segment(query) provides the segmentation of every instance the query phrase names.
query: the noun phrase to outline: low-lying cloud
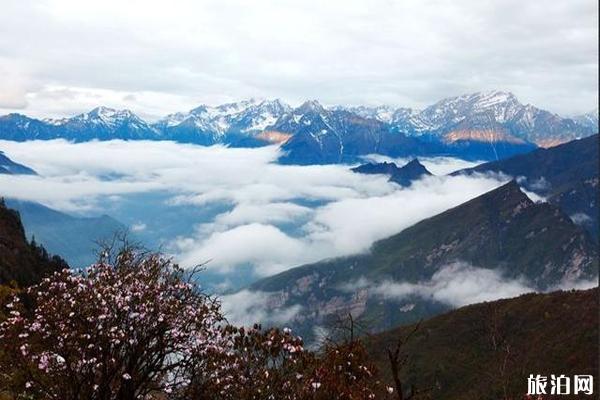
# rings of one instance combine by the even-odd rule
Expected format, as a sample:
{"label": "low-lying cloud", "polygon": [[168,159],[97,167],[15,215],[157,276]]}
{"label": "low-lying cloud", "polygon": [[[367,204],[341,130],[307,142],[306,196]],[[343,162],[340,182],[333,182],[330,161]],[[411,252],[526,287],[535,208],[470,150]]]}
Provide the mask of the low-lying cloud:
{"label": "low-lying cloud", "polygon": [[259,292],[255,292],[243,290],[233,294],[223,296],[220,298],[223,312],[229,322],[237,325],[250,326],[257,322],[276,325],[282,325],[287,323],[294,319],[302,309],[299,305],[284,307],[279,306],[273,302],[273,298],[269,293]]}
{"label": "low-lying cloud", "polygon": [[434,301],[456,307],[504,298],[510,298],[526,293],[536,291],[522,279],[508,279],[503,276],[502,272],[498,270],[479,268],[463,262],[455,262],[442,267],[428,280],[417,283],[401,282],[388,280],[381,282],[371,282],[363,278],[357,281],[343,286],[343,290],[352,292],[358,289],[366,288],[370,296],[374,296],[388,300],[401,300],[415,296],[428,300]]}
{"label": "low-lying cloud", "polygon": [[[159,192],[169,194],[151,213],[164,213],[175,207],[187,207],[200,210],[216,205],[225,206],[203,221],[177,221],[187,227],[165,239],[164,249],[174,255],[184,265],[192,265],[210,259],[208,268],[225,273],[235,271],[237,267],[252,265],[257,275],[268,275],[302,264],[326,258],[368,251],[373,242],[398,232],[411,225],[495,188],[506,181],[500,176],[435,176],[424,178],[406,189],[388,181],[386,176],[356,174],[343,165],[309,166],[282,166],[275,162],[279,154],[278,148],[273,146],[256,149],[234,149],[221,146],[205,147],[168,142],[124,141],[69,143],[63,140],[19,143],[0,140],[0,147],[9,157],[38,171],[40,176],[22,176],[0,175],[0,186],[3,196],[35,201],[65,211],[87,214],[112,213],[106,206],[106,200],[118,204],[137,194]],[[139,216],[126,222],[139,232],[154,232],[153,215]],[[445,158],[428,160],[434,171],[451,171],[464,162]],[[145,205],[134,203],[139,208]]]}
{"label": "low-lying cloud", "polygon": [[[501,299],[516,297],[523,294],[538,291],[533,284],[522,278],[509,278],[505,276],[504,271],[497,269],[488,269],[474,266],[468,263],[458,261],[441,267],[430,279],[416,283],[388,280],[374,282],[363,277],[353,282],[346,283],[339,288],[342,290],[351,293],[361,289],[366,289],[370,297],[399,301],[417,297],[425,300],[438,302],[454,307],[461,307],[466,305]],[[554,287],[548,289],[548,291],[577,289],[581,290],[596,287],[598,284],[597,280],[566,281]]]}

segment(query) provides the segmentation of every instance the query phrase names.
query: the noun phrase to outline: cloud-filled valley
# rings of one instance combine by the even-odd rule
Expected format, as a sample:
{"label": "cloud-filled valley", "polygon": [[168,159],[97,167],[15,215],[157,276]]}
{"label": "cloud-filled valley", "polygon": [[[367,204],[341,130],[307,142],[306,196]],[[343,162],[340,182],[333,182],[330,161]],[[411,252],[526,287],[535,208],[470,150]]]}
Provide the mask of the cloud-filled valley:
{"label": "cloud-filled valley", "polygon": [[[141,201],[150,210],[145,213],[138,212],[124,222],[137,234],[143,235],[161,228],[153,225],[154,214],[165,214],[175,207],[188,213],[203,212],[202,218],[180,216],[173,221],[174,227],[155,242],[186,266],[209,260],[208,268],[215,272],[229,273],[243,266],[252,266],[257,276],[269,275],[300,264],[337,256],[367,251],[373,242],[494,188],[503,183],[496,177],[457,177],[435,176],[424,179],[405,189],[387,181],[386,177],[352,173],[347,166],[284,166],[276,164],[279,148],[235,149],[217,146],[204,147],[163,142],[92,142],[75,144],[58,140],[26,143],[0,142],[0,146],[11,158],[35,169],[40,176],[0,176],[4,196],[39,202],[57,209],[78,214],[113,214],[112,210],[135,211]],[[453,159],[422,160],[426,166],[437,172],[446,172],[472,164]]]}

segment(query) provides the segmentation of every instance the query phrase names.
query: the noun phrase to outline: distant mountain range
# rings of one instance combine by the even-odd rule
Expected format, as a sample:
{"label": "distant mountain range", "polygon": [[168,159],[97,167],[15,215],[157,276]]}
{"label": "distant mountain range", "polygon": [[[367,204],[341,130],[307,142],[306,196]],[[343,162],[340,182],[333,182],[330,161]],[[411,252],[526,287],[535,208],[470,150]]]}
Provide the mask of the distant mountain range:
{"label": "distant mountain range", "polygon": [[[448,272],[448,266],[467,265],[501,273],[503,279],[515,281],[525,280],[532,289],[543,290],[571,280],[596,278],[598,273],[598,248],[586,233],[556,207],[547,203],[535,203],[522,192],[514,180],[498,188],[448,211],[420,222],[391,237],[375,243],[367,254],[334,259],[294,268],[254,283],[248,290],[268,293],[270,304],[285,308],[299,305],[303,308],[292,325],[310,335],[312,327],[329,324],[341,314],[352,312],[355,316],[368,320],[371,327],[379,330],[440,313],[448,308],[448,304],[411,292],[410,288],[436,280],[447,280],[459,272]],[[397,300],[381,300],[392,295],[393,286],[404,294]]]}
{"label": "distant mountain range", "polygon": [[599,110],[598,108],[582,115],[575,116],[573,119],[581,125],[589,127],[594,130],[598,131],[599,117]]}
{"label": "distant mountain range", "polygon": [[127,140],[167,140],[204,145],[223,144],[242,147],[252,147],[280,143],[285,154],[281,162],[299,164],[313,164],[355,162],[359,156],[376,153],[394,156],[454,155],[472,159],[494,160],[525,152],[537,147],[545,147],[598,133],[598,111],[572,118],[565,118],[530,105],[522,105],[512,93],[493,91],[444,99],[420,111],[405,108],[379,107],[325,107],[313,100],[294,108],[278,100],[249,100],[212,107],[204,105],[187,112],[169,115],[154,123],[147,123],[128,110],[115,110],[103,107],[70,118],[38,120],[19,114],[11,114],[0,117],[0,139],[22,141],[62,138],[73,141],[122,139]]}

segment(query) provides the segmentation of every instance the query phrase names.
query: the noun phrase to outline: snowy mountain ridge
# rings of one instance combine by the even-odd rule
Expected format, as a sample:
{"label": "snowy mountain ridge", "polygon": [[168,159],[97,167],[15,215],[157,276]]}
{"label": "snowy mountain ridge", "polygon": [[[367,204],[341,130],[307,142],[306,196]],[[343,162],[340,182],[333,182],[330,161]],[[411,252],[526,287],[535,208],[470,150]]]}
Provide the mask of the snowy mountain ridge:
{"label": "snowy mountain ridge", "polygon": [[266,100],[251,99],[233,103],[229,103],[217,106],[211,106],[203,105],[193,109],[186,113],[177,113],[169,115],[158,121],[155,125],[158,129],[175,129],[179,126],[193,125],[202,131],[216,133],[216,136],[222,136],[232,130],[248,133],[259,132],[272,125],[284,114],[290,111],[291,107],[279,100]]}
{"label": "snowy mountain ridge", "polygon": [[398,145],[413,150],[419,147],[419,143],[405,141],[401,137],[416,138],[426,143],[437,143],[436,151],[444,152],[443,146],[465,143],[493,144],[500,143],[547,147],[596,133],[598,128],[598,111],[571,118],[564,118],[529,104],[524,105],[510,92],[495,90],[445,98],[421,110],[384,105],[374,106],[323,106],[316,100],[309,100],[295,108],[279,100],[251,99],[214,106],[201,105],[189,111],[170,114],[151,125],[130,111],[99,107],[71,118],[39,120],[18,114],[11,114],[0,117],[0,138],[19,141],[40,139],[45,140],[59,138],[76,141],[122,139],[127,140],[167,140],[204,145],[223,144],[240,147],[252,147],[275,143],[285,144],[286,148],[298,146],[295,151],[332,153],[327,156],[316,158],[323,160],[342,160],[351,151],[353,156],[369,151],[380,152],[398,152]]}

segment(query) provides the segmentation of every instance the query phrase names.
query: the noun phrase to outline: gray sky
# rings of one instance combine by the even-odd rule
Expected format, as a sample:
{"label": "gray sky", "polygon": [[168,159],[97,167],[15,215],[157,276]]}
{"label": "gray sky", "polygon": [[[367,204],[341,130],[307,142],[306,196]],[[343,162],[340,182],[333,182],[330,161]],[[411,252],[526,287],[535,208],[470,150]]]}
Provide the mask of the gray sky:
{"label": "gray sky", "polygon": [[455,0],[451,1],[395,0],[300,0],[194,0],[152,1],[148,0],[3,0],[0,16],[0,113],[19,112],[35,116],[66,116],[100,105],[128,108],[146,118],[155,118],[171,112],[188,110],[202,103],[215,104],[250,97],[280,98],[294,104],[313,97],[326,104],[357,104],[423,107],[447,96],[488,89],[512,90],[520,100],[565,115],[586,112],[598,106],[598,9],[596,0]]}

